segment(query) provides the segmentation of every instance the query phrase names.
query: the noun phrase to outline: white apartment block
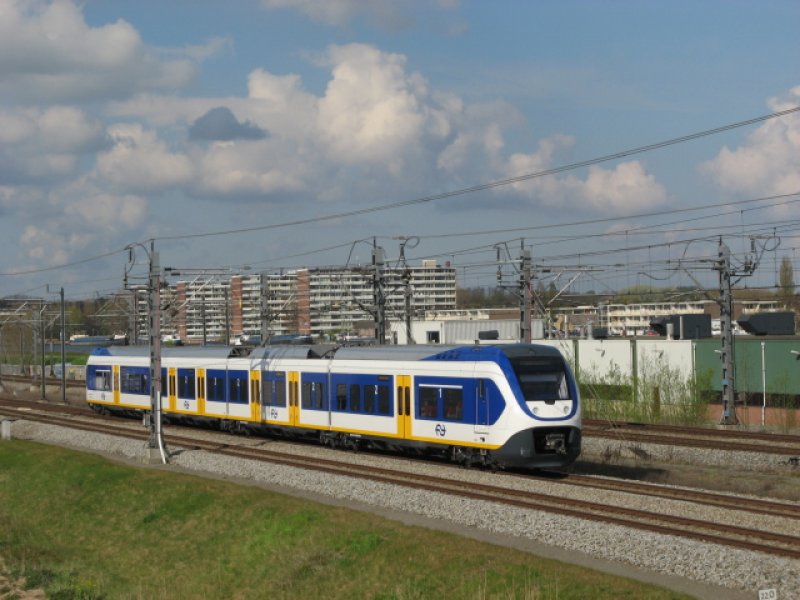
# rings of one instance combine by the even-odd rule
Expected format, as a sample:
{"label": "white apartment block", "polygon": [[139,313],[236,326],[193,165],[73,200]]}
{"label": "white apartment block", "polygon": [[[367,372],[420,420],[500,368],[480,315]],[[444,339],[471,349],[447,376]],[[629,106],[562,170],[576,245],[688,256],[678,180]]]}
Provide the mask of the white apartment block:
{"label": "white apartment block", "polygon": [[[375,268],[369,266],[355,268],[321,267],[252,275],[236,275],[226,279],[218,277],[199,277],[189,281],[180,281],[162,291],[162,333],[188,343],[227,342],[240,336],[262,335],[263,328],[268,336],[295,333],[317,336],[330,336],[355,332],[357,322],[374,321]],[[387,322],[405,320],[406,294],[410,295],[409,304],[412,315],[420,315],[428,311],[453,310],[456,303],[456,286],[455,269],[448,264],[441,266],[434,260],[423,260],[421,266],[410,266],[405,269],[385,267],[382,272],[384,305]],[[147,294],[139,292],[137,296],[137,320],[140,340],[147,339]]]}

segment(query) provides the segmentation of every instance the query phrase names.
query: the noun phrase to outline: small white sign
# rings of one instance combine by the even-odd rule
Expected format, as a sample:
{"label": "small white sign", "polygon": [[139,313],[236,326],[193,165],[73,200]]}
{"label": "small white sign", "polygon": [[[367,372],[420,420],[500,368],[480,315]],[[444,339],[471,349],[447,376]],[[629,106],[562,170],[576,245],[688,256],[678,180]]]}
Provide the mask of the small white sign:
{"label": "small white sign", "polygon": [[778,600],[777,589],[771,589],[759,590],[758,595],[759,600]]}

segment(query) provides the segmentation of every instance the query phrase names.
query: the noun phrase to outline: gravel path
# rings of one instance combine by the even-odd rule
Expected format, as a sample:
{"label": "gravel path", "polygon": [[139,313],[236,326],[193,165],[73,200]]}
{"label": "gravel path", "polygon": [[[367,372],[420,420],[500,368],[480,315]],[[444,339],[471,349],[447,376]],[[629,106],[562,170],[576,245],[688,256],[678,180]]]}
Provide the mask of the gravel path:
{"label": "gravel path", "polygon": [[[651,582],[703,598],[756,599],[759,590],[776,589],[779,599],[800,598],[800,560],[785,559],[611,525],[440,494],[249,460],[170,448],[174,454],[170,467],[263,486],[324,502],[368,510],[406,522],[420,524],[523,549],[549,557]],[[13,437],[78,448],[133,461],[141,460],[146,453],[142,443],[114,437],[23,421],[13,423]],[[449,470],[453,477],[466,483],[490,479],[494,484],[506,478],[516,488],[563,492],[577,498],[590,499],[600,492],[537,479],[532,481],[476,471]],[[800,536],[800,524],[789,519],[771,518],[765,527],[764,519],[747,513],[692,506],[691,514],[694,518],[723,520],[747,527],[757,526]],[[686,503],[613,492],[618,501],[632,507],[687,515]],[[373,455],[338,453],[336,458],[397,468],[397,460]],[[410,467],[404,462],[402,467],[441,475],[444,470],[435,464],[417,463]],[[330,456],[327,449],[291,444],[293,449],[306,454]],[[260,445],[277,444],[269,440],[250,438],[249,443]]]}

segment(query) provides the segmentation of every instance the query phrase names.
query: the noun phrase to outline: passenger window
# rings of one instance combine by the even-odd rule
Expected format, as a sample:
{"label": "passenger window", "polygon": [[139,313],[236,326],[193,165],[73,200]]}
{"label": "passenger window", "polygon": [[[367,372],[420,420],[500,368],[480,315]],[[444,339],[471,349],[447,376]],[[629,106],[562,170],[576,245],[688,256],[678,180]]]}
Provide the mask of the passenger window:
{"label": "passenger window", "polygon": [[378,414],[387,415],[391,414],[390,391],[389,386],[383,385],[377,385],[376,389],[378,397]]}
{"label": "passenger window", "polygon": [[284,407],[286,406],[286,388],[284,380],[279,380],[274,382],[275,389],[274,390],[274,405]]}
{"label": "passenger window", "polygon": [[315,402],[315,408],[323,410],[328,408],[325,405],[324,389],[324,385],[321,383],[313,383],[312,386]]}
{"label": "passenger window", "polygon": [[450,420],[463,420],[463,398],[462,389],[444,388],[443,387],[442,392],[444,407],[444,418]]}
{"label": "passenger window", "polygon": [[178,378],[178,397],[185,399],[193,399],[195,396],[195,379],[193,369],[186,372],[179,371]]}
{"label": "passenger window", "polygon": [[273,390],[275,383],[274,381],[264,380],[262,387],[262,398],[261,400],[262,406],[268,406],[272,404],[273,398]]}
{"label": "passenger window", "polygon": [[306,409],[311,408],[312,404],[311,389],[312,384],[308,382],[304,382],[302,385],[301,398],[301,404],[302,408]]}
{"label": "passenger window", "polygon": [[353,412],[361,412],[361,387],[356,384],[351,384],[350,389],[350,410]]}
{"label": "passenger window", "polygon": [[345,411],[347,407],[347,388],[346,384],[337,384],[336,391],[336,404],[337,410],[341,411]]}
{"label": "passenger window", "polygon": [[423,418],[436,418],[438,414],[438,389],[431,387],[420,387],[418,391],[419,405],[419,416]]}
{"label": "passenger window", "polygon": [[364,412],[368,414],[374,414],[375,408],[375,392],[374,387],[378,386],[365,386],[364,395]]}

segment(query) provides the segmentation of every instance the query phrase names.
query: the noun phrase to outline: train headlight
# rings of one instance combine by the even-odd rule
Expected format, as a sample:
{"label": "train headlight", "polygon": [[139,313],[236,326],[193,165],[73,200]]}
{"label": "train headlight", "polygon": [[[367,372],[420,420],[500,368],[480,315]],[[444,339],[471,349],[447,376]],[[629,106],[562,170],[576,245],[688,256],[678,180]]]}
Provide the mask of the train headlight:
{"label": "train headlight", "polygon": [[533,407],[532,411],[534,415],[538,415],[539,411],[538,407]]}
{"label": "train headlight", "polygon": [[567,405],[564,405],[566,406],[563,406],[563,411],[564,415],[567,415],[569,413],[570,409],[571,408]]}

